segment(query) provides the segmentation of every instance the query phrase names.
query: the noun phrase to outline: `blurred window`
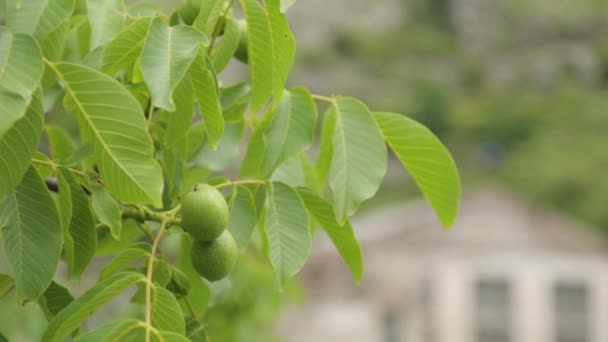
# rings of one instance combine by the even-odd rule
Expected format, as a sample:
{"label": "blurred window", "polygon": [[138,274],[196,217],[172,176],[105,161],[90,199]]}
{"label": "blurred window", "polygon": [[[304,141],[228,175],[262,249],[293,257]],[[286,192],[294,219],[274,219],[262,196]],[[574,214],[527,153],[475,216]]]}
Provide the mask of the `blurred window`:
{"label": "blurred window", "polygon": [[557,283],[553,290],[555,314],[554,320],[555,342],[586,342],[590,341],[589,336],[588,292],[584,284],[580,283]]}
{"label": "blurred window", "polygon": [[382,321],[383,319],[383,325],[384,335],[383,342],[400,342],[399,329],[399,316],[396,310],[389,308],[384,311]]}
{"label": "blurred window", "polygon": [[475,295],[476,313],[476,342],[509,342],[511,338],[510,325],[511,306],[509,285],[505,279],[480,279],[477,283]]}

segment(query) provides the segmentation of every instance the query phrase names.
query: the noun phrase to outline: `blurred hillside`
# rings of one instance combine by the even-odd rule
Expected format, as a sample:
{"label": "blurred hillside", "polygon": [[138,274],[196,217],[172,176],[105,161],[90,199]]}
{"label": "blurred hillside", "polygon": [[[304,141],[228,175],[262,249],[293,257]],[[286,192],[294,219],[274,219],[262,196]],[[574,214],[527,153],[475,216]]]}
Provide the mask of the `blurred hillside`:
{"label": "blurred hillside", "polygon": [[498,179],[530,198],[573,214],[608,231],[608,212],[603,208],[608,198],[608,181],[602,181],[600,174],[608,163],[608,156],[602,148],[606,135],[603,129],[608,123],[608,2],[601,0],[568,1],[538,0],[385,0],[373,3],[342,0],[309,0],[297,2],[290,12],[293,30],[299,40],[298,56],[292,78],[294,84],[305,84],[320,93],[351,94],[362,98],[374,108],[406,113],[428,125],[445,141],[454,153],[468,188],[483,180]]}

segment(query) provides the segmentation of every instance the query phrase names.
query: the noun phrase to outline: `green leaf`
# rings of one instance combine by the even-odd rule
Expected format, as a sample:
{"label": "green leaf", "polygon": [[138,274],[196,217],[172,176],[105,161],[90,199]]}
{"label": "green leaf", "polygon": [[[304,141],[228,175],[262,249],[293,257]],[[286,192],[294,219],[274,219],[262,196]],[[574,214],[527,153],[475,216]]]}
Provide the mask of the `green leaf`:
{"label": "green leaf", "polygon": [[213,62],[214,69],[219,75],[228,65],[238,47],[239,41],[239,34],[240,34],[237,22],[233,17],[227,17],[224,32],[219,43],[211,53],[211,58]]}
{"label": "green leaf", "polygon": [[21,302],[25,300],[36,300],[50,284],[58,264],[61,250],[61,244],[60,219],[54,202],[45,184],[34,167],[30,166],[27,170],[22,180],[13,193],[6,198],[0,205],[0,217],[5,219],[6,223],[3,229],[4,243],[6,258],[14,274],[18,297]]}
{"label": "green leaf", "polygon": [[387,154],[382,135],[369,109],[361,102],[352,98],[336,98],[327,115],[335,117],[328,120],[335,120],[335,128],[333,134],[333,156],[329,176],[329,182],[333,191],[336,216],[339,223],[343,223],[348,216],[352,215],[363,201],[372,197],[378,189],[386,172]]}
{"label": "green leaf", "polygon": [[149,244],[143,243],[136,243],[131,245],[114,256],[112,260],[101,270],[100,276],[100,280],[104,280],[108,278],[120,270],[128,267],[134,262],[150,256],[151,249]]}
{"label": "green leaf", "polygon": [[68,335],[77,328],[91,315],[112,299],[134,284],[145,282],[145,278],[142,274],[130,272],[128,273],[119,273],[112,277],[98,283],[73,302],[72,302],[60,312],[50,322],[42,337],[42,341],[56,342],[61,341]]}
{"label": "green leaf", "polygon": [[315,167],[318,178],[321,182],[320,187],[320,192],[323,192],[329,176],[329,172],[332,164],[333,156],[333,137],[336,126],[336,116],[326,114],[323,121],[320,143],[320,150]]}
{"label": "green leaf", "polygon": [[[128,318],[111,322],[85,334],[78,336],[75,341],[79,342],[118,341],[144,341],[146,338],[146,323],[132,318]],[[188,339],[176,333],[167,331],[159,331],[153,328],[151,330],[150,341],[155,342],[189,342]]]}
{"label": "green leaf", "polygon": [[273,181],[278,181],[289,185],[293,187],[306,186],[306,184],[303,167],[300,156],[296,156],[287,160],[274,171],[270,179]]}
{"label": "green leaf", "polygon": [[286,93],[279,104],[273,112],[271,116],[269,127],[264,133],[264,140],[265,150],[264,157],[263,172],[266,177],[270,176],[276,167],[288,159],[296,156],[307,149],[313,142],[317,113],[316,105],[309,92],[303,88],[295,88]]}
{"label": "green leaf", "polygon": [[181,236],[181,242],[177,258],[176,265],[187,275],[191,285],[191,288],[188,297],[192,303],[195,311],[198,316],[201,316],[205,314],[210,298],[211,293],[209,288],[200,275],[195,270],[192,264],[190,254],[192,246],[193,240],[189,234],[183,233]]}
{"label": "green leaf", "polygon": [[189,292],[191,288],[190,280],[186,274],[182,271],[176,267],[172,265],[170,265],[171,278],[169,282],[165,287],[172,293],[173,293],[178,300],[186,296]]}
{"label": "green leaf", "polygon": [[141,54],[140,67],[145,81],[152,95],[152,104],[156,107],[171,111],[175,110],[173,99],[174,90],[184,77],[187,71],[198,52],[199,44],[208,45],[208,39],[200,31],[188,26],[180,25],[170,27],[159,18],[153,18]]}
{"label": "green leaf", "polygon": [[152,326],[158,329],[158,330],[174,332],[183,335],[185,334],[185,322],[182,310],[175,296],[170,292],[162,287],[154,286],[152,289]]}
{"label": "green leaf", "polygon": [[31,35],[40,40],[45,37],[58,28],[69,19],[74,9],[74,0],[8,0],[6,5],[6,24],[14,33],[23,33]]}
{"label": "green leaf", "polygon": [[240,166],[240,176],[244,178],[262,178],[262,168],[264,160],[265,145],[264,142],[264,133],[267,129],[270,123],[266,116],[263,120],[258,123],[250,138],[245,156]]}
{"label": "green leaf", "polygon": [[15,288],[15,283],[12,277],[9,276],[5,274],[0,274],[0,301]]}
{"label": "green leaf", "polygon": [[98,247],[96,253],[99,256],[114,256],[126,248],[131,244],[142,239],[143,235],[142,229],[139,228],[140,225],[145,225],[144,223],[140,223],[134,220],[129,219],[122,221],[122,227],[119,241],[115,240],[106,226],[102,226],[98,231]]}
{"label": "green leaf", "polygon": [[280,182],[274,182],[269,184],[268,189],[268,211],[265,221],[264,230],[267,240],[269,249],[268,253],[271,262],[278,275],[279,280],[281,283],[298,272],[306,261],[310,253],[311,235],[309,230],[308,215],[300,197],[294,189]]}
{"label": "green leaf", "polygon": [[453,224],[458,212],[461,193],[461,184],[457,168],[450,154],[437,137],[427,128],[421,124],[400,114],[392,113],[375,113],[374,117],[381,129],[386,141],[397,157],[407,169],[416,183],[432,206],[444,226],[449,227]]}
{"label": "green leaf", "polygon": [[137,101],[122,85],[110,77],[92,69],[71,63],[50,64],[65,86],[70,110],[78,114],[81,126],[88,130],[87,135],[94,139],[96,156],[101,176],[108,190],[119,199],[128,203],[150,203],[156,206],[161,206],[163,181],[160,165],[152,158],[153,152],[152,140],[147,131],[147,126],[142,110]]}
{"label": "green leaf", "polygon": [[266,9],[256,0],[240,0],[247,20],[248,42],[248,59],[252,87],[251,110],[256,112],[263,108],[269,97],[273,97],[273,106],[280,102],[287,78],[295,57],[295,40],[288,26],[286,16],[279,11],[279,0],[272,0],[266,1]]}
{"label": "green leaf", "polygon": [[13,126],[16,121],[24,116],[26,109],[31,102],[31,98],[42,77],[44,68],[41,52],[35,40],[31,37],[24,34],[14,34],[6,27],[0,26],[0,135],[3,134]]}
{"label": "green leaf", "polygon": [[121,70],[130,71],[135,64],[141,53],[152,20],[151,16],[137,20],[131,23],[106,46],[103,52],[101,60],[101,70],[106,73],[112,75]]}
{"label": "green leaf", "polygon": [[232,234],[240,250],[243,251],[247,246],[257,222],[257,212],[253,196],[251,192],[247,187],[238,185],[234,190],[230,203],[230,217],[228,227],[228,229]]}
{"label": "green leaf", "polygon": [[162,259],[158,259],[154,264],[153,281],[157,286],[164,287],[168,284],[171,279],[172,274],[171,271],[171,267],[168,262]]}
{"label": "green leaf", "polygon": [[81,186],[72,173],[66,167],[59,167],[58,171],[68,184],[71,192],[71,201],[72,213],[69,228],[69,232],[70,236],[73,241],[73,248],[66,249],[69,275],[72,277],[79,277],[84,271],[94,255],[97,245],[97,235],[94,220],[90,208],[88,199]]}
{"label": "green leaf", "polygon": [[355,236],[352,226],[347,219],[342,225],[337,222],[334,211],[330,203],[320,197],[307,189],[298,189],[298,193],[304,202],[306,207],[311,215],[320,223],[342,256],[349,268],[356,282],[360,283],[364,272],[363,259],[360,246]]}
{"label": "green leaf", "polygon": [[184,78],[178,85],[174,94],[175,111],[162,113],[167,116],[167,126],[164,137],[164,141],[167,146],[173,146],[185,138],[185,134],[191,125],[194,114],[194,100],[193,82],[188,78]]}
{"label": "green leaf", "polygon": [[207,336],[205,331],[205,327],[197,320],[191,317],[188,317],[186,325],[186,334],[188,339],[193,342],[207,342]]}
{"label": "green leaf", "polygon": [[226,122],[243,121],[243,117],[251,96],[251,87],[249,83],[245,82],[240,82],[220,90],[220,100],[224,117]]}
{"label": "green leaf", "polygon": [[[32,156],[35,152],[42,131],[44,114],[41,101],[41,93],[39,90],[31,97],[29,105],[25,111],[25,115],[15,121],[7,127],[3,126],[0,132],[0,175],[0,201],[6,197],[19,183],[30,164]],[[0,118],[4,117],[5,113],[0,100]]]}
{"label": "green leaf", "polygon": [[241,142],[245,129],[245,125],[243,121],[239,122],[231,123],[226,124],[224,133],[215,151],[207,142],[196,156],[193,162],[194,165],[208,169],[212,171],[219,171],[223,170],[231,164],[235,160],[239,153]]}
{"label": "green leaf", "polygon": [[0,335],[0,342],[9,342],[9,341],[1,332]]}
{"label": "green leaf", "polygon": [[91,200],[92,208],[98,220],[109,228],[113,238],[118,241],[120,239],[122,226],[121,215],[121,210],[117,201],[101,186],[94,184],[90,187],[91,195]]}
{"label": "green leaf", "polygon": [[68,260],[73,260],[75,252],[74,251],[74,241],[70,233],[70,225],[72,218],[73,209],[72,208],[72,191],[68,182],[61,171],[57,173],[58,189],[56,200],[56,202],[61,223],[62,237],[65,255]]}
{"label": "green leaf", "polygon": [[129,341],[136,341],[145,339],[145,323],[131,318],[116,320],[88,332],[77,337],[75,341],[80,342],[118,341],[128,340]]}
{"label": "green leaf", "polygon": [[204,121],[198,121],[190,126],[186,134],[186,140],[185,145],[183,149],[185,153],[185,161],[191,161],[196,155],[200,150],[205,142],[206,131],[204,125]]}
{"label": "green leaf", "polygon": [[126,18],[126,13],[124,13],[124,4],[122,0],[87,0],[87,9],[91,32],[90,45],[89,49],[92,50],[101,45],[104,45],[118,35],[124,27]]}
{"label": "green leaf", "polygon": [[54,125],[46,125],[44,128],[48,138],[51,152],[53,159],[60,163],[68,159],[74,152],[76,147],[74,141],[70,135],[63,127]]}
{"label": "green leaf", "polygon": [[98,46],[87,54],[81,61],[80,64],[96,70],[100,70],[102,54],[104,50],[104,46]]}
{"label": "green leaf", "polygon": [[193,62],[189,72],[194,89],[202,114],[204,120],[207,133],[207,138],[213,150],[216,149],[224,131],[224,119],[222,115],[222,111],[219,98],[219,92],[216,79],[215,74],[209,67],[210,65],[205,62],[205,55],[200,52]]}
{"label": "green leaf", "polygon": [[182,334],[181,334],[169,331],[159,331],[158,334],[158,341],[163,342],[192,342]]}
{"label": "green leaf", "polygon": [[43,294],[38,300],[38,302],[47,320],[50,320],[57,315],[57,314],[74,300],[74,298],[66,288],[58,284],[53,280],[50,285]]}
{"label": "green leaf", "polygon": [[283,13],[287,11],[294,3],[295,5],[296,0],[281,0],[280,3],[280,9]]}
{"label": "green leaf", "polygon": [[207,36],[211,36],[214,32],[214,30],[220,14],[223,8],[225,0],[205,0],[200,2],[200,9],[198,15],[195,20],[191,25],[196,28],[202,32]]}

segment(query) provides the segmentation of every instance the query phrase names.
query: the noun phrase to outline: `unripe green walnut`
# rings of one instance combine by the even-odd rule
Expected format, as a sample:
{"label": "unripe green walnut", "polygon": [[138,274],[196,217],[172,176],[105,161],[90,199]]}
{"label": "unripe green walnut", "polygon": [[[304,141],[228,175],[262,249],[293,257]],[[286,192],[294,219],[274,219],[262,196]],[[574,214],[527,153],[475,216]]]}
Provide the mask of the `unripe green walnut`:
{"label": "unripe green walnut", "polygon": [[247,30],[247,24],[246,20],[237,20],[237,24],[239,31],[239,43],[234,55],[238,60],[246,64],[248,63],[247,35],[248,35]]}
{"label": "unripe green walnut", "polygon": [[185,195],[182,201],[181,208],[182,227],[196,240],[203,241],[211,241],[219,237],[225,229],[228,223],[229,217],[229,208],[221,192],[214,187],[207,184],[199,184],[194,187],[192,191]]}
{"label": "unripe green walnut", "polygon": [[197,272],[203,277],[210,281],[215,281],[220,280],[227,276],[232,270],[237,260],[238,254],[238,250],[237,245],[230,232],[226,230],[216,240],[208,242],[200,241],[194,241],[191,250],[191,258],[192,264]]}

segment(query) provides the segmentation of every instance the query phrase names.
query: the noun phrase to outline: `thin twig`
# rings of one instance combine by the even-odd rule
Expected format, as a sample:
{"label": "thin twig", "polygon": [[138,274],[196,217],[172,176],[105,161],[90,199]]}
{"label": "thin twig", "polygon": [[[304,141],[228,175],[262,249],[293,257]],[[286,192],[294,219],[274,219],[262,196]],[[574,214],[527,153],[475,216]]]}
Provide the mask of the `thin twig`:
{"label": "thin twig", "polygon": [[327,102],[331,104],[333,104],[335,101],[335,99],[331,97],[323,96],[324,95],[313,94],[312,97],[315,100],[320,101]]}
{"label": "thin twig", "polygon": [[154,267],[155,256],[158,249],[161,241],[167,229],[167,221],[166,219],[161,222],[160,229],[155,238],[153,243],[151,252],[151,256],[148,261],[147,273],[146,280],[145,312],[146,334],[146,342],[150,341],[151,326],[152,318],[152,304],[151,300],[152,284],[153,271]]}
{"label": "thin twig", "polygon": [[[43,165],[51,167],[54,169],[58,167],[63,166],[52,161],[41,160],[37,159],[31,159],[32,163],[40,165]],[[79,176],[84,177],[86,176],[86,173],[82,171],[76,169],[65,167],[73,173]]]}
{"label": "thin twig", "polygon": [[228,12],[232,6],[234,2],[234,0],[230,0],[230,1],[227,7],[221,15],[219,16],[215,26],[212,35],[212,39],[207,53],[210,55],[214,47],[216,39],[219,34],[219,27],[218,23],[220,18],[226,17]]}

